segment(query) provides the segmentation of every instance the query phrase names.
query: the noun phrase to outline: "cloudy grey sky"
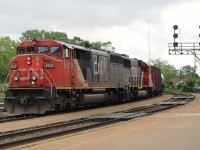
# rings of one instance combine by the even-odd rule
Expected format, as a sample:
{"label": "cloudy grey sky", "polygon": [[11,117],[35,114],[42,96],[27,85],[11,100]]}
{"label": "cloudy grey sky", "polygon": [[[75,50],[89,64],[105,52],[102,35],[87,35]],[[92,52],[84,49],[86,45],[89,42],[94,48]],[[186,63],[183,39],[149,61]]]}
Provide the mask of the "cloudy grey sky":
{"label": "cloudy grey sky", "polygon": [[21,33],[29,29],[43,29],[49,31],[58,31],[65,32],[71,38],[74,36],[78,36],[84,39],[95,41],[110,41],[116,49],[116,53],[125,53],[132,57],[148,61],[149,57],[148,20],[150,25],[150,57],[153,59],[159,58],[167,60],[172,64],[178,68],[185,65],[194,65],[194,56],[176,56],[168,55],[168,43],[173,41],[172,35],[174,30],[172,28],[174,24],[179,25],[181,36],[181,42],[196,42],[200,41],[199,35],[200,31],[199,27],[200,1],[198,0],[56,0],[0,0],[0,36],[9,36],[14,39],[18,39],[21,35]]}

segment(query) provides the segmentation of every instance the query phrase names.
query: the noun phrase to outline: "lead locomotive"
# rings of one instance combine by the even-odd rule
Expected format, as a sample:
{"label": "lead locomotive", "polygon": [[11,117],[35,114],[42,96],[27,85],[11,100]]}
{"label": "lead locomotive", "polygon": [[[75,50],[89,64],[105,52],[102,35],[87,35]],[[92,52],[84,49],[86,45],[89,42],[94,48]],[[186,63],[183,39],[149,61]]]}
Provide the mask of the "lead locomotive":
{"label": "lead locomotive", "polygon": [[162,82],[160,69],[148,65],[140,59],[130,58],[126,55],[118,54],[102,50],[97,50],[54,40],[30,40],[22,43],[17,47],[17,54],[9,63],[9,74],[5,100],[5,108],[9,113],[26,114],[43,114],[48,111],[57,110],[62,110],[81,106],[108,103],[117,103],[123,101],[133,100],[139,97],[150,97],[162,93]]}

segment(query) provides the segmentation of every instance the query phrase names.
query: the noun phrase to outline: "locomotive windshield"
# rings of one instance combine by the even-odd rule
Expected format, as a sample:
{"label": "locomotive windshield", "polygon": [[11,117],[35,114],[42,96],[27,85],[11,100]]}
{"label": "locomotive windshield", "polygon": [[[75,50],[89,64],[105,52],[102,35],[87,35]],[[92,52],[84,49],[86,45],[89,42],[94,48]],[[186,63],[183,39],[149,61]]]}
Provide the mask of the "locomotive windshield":
{"label": "locomotive windshield", "polygon": [[40,54],[42,53],[47,54],[51,54],[58,57],[61,57],[62,53],[61,51],[61,47],[59,46],[54,46],[50,47],[44,46],[38,46],[36,51],[36,47],[32,47],[32,46],[30,47],[25,47],[27,48],[23,47],[18,47],[17,50],[17,55],[26,54],[40,53]]}
{"label": "locomotive windshield", "polygon": [[52,54],[58,57],[61,57],[61,48],[58,46],[52,46],[54,47],[50,47],[50,50],[51,54]]}
{"label": "locomotive windshield", "polygon": [[17,50],[17,55],[26,54],[34,54],[35,52],[35,47],[31,46],[26,48],[22,47],[19,47]]}
{"label": "locomotive windshield", "polygon": [[48,53],[48,47],[44,47],[40,46],[39,48],[38,46],[38,53]]}
{"label": "locomotive windshield", "polygon": [[27,47],[26,49],[23,47],[19,47],[17,50],[17,55],[24,54],[30,54],[35,53],[35,48],[33,47]]}
{"label": "locomotive windshield", "polygon": [[26,52],[28,54],[36,53],[35,52],[35,47],[27,47]]}
{"label": "locomotive windshield", "polygon": [[25,52],[25,48],[18,48],[17,53],[17,55],[24,54]]}

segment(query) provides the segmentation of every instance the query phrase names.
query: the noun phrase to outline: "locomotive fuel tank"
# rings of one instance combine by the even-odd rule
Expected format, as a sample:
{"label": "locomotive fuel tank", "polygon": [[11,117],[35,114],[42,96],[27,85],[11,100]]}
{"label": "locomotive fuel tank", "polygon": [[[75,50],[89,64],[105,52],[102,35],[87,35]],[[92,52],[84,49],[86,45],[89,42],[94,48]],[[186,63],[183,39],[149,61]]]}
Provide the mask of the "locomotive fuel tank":
{"label": "locomotive fuel tank", "polygon": [[83,105],[100,104],[106,102],[106,101],[108,98],[108,94],[106,93],[97,93],[95,94],[81,94],[80,97],[80,104]]}
{"label": "locomotive fuel tank", "polygon": [[138,91],[138,96],[137,94],[138,98],[146,97],[148,93],[147,92],[146,90],[142,90]]}

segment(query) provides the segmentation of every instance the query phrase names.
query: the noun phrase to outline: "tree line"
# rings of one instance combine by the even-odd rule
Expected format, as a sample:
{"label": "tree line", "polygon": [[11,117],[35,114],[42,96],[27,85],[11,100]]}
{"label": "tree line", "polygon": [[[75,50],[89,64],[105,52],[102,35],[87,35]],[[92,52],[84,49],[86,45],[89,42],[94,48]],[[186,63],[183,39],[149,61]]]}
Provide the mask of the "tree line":
{"label": "tree line", "polygon": [[[196,73],[197,67],[193,67],[189,65],[187,65],[183,66],[178,69],[175,68],[174,65],[169,64],[168,61],[160,59],[154,59],[156,60],[151,60],[151,62],[150,63],[157,67],[161,69],[161,71],[164,76],[165,88],[170,89],[186,92],[193,92],[194,90],[195,82],[200,82],[200,78],[198,74]],[[174,85],[173,80],[176,80],[177,85]]]}
{"label": "tree line", "polygon": [[[76,36],[70,39],[67,35],[67,34],[63,32],[53,31],[39,30],[36,29],[32,30],[28,30],[22,33],[18,40],[14,40],[9,37],[10,36],[0,37],[0,83],[4,82],[8,74],[8,62],[15,56],[16,52],[16,46],[20,43],[27,40],[38,39],[50,39],[62,41],[78,45],[96,49],[103,49],[109,51],[115,51],[115,48],[110,41],[104,42],[99,41],[95,42],[88,41]],[[150,63],[157,67],[161,69],[162,74],[164,75],[165,81],[165,86],[169,88],[173,87],[171,80],[178,77],[180,80],[184,80],[185,82],[180,84],[178,87],[179,90],[186,90],[188,86],[193,87],[194,86],[194,82],[199,80],[199,76],[195,73],[196,68],[192,67],[188,65],[181,67],[181,69],[177,69],[172,65],[168,63],[168,61],[160,59],[154,59],[156,60],[151,60]]]}
{"label": "tree line", "polygon": [[97,49],[102,49],[110,51],[114,51],[115,49],[115,47],[113,47],[111,42],[110,41],[104,42],[99,41],[95,42],[88,41],[76,36],[75,35],[72,39],[68,38],[67,34],[63,32],[53,31],[40,30],[34,29],[36,30],[28,30],[22,33],[22,36],[19,38],[21,42],[25,41],[26,40],[31,40],[35,38],[38,39],[50,39],[62,41],[67,42],[69,43],[78,45],[83,46],[90,48]]}

